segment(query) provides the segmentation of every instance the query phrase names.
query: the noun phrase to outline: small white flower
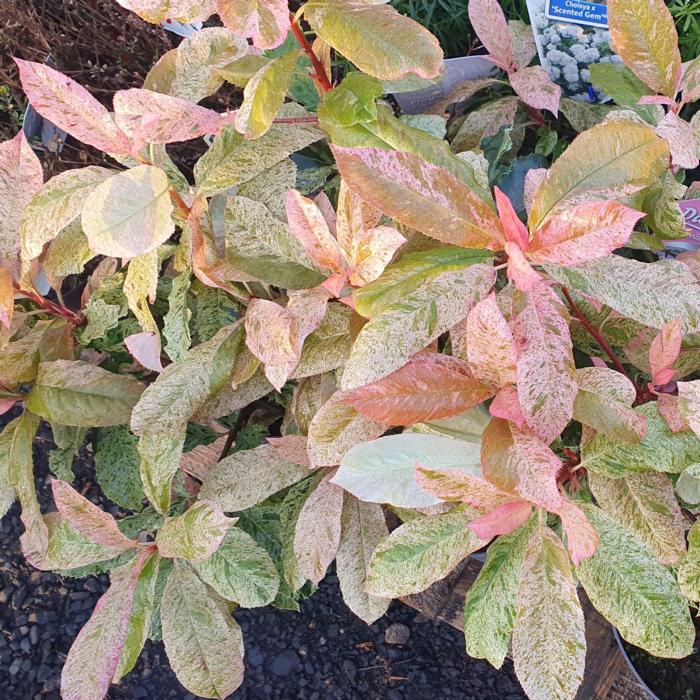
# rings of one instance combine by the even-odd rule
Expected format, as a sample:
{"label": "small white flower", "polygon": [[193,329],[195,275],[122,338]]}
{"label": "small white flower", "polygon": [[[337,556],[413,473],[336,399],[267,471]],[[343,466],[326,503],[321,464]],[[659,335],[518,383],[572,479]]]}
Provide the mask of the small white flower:
{"label": "small white flower", "polygon": [[600,55],[599,51],[594,48],[589,48],[584,50],[583,55],[583,61],[587,63],[591,63],[595,62],[599,59]]}
{"label": "small white flower", "polygon": [[580,76],[582,81],[586,82],[590,82],[590,70],[588,69],[582,69],[580,72]]}
{"label": "small white flower", "polygon": [[622,64],[623,60],[621,56],[614,54],[613,55],[609,57],[609,59],[610,63],[617,64]]}

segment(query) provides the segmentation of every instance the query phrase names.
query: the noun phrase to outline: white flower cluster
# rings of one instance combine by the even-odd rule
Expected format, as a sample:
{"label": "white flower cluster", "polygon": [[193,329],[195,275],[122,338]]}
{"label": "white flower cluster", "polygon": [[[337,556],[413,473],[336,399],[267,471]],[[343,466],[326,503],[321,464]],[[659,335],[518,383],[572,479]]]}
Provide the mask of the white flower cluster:
{"label": "white flower cluster", "polygon": [[[610,32],[601,28],[564,23],[547,18],[544,12],[544,1],[530,0],[529,5],[533,29],[538,36],[538,42],[541,49],[540,59],[553,81],[561,86],[567,95],[577,100],[589,101],[602,97],[590,87],[590,76],[589,65],[593,63],[621,63],[622,59],[614,53],[610,47]],[[532,12],[533,5],[537,5],[537,10]]]}

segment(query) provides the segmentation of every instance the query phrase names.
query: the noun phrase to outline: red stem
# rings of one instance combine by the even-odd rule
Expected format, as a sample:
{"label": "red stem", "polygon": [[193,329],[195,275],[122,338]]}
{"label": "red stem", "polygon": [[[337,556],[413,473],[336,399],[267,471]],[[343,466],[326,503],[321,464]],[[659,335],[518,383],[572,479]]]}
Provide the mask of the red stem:
{"label": "red stem", "polygon": [[587,331],[597,342],[610,359],[616,370],[631,380],[618,357],[610,347],[599,331],[592,326],[582,313],[574,301],[569,292],[564,286],[561,286],[562,292],[568,303],[572,311]]}
{"label": "red stem", "polygon": [[65,307],[57,304],[39,295],[34,292],[15,287],[16,291],[39,306],[45,309],[47,313],[68,319],[72,323],[77,324],[82,323],[82,317]]}
{"label": "red stem", "polygon": [[310,60],[314,69],[315,76],[315,80],[324,92],[326,92],[332,89],[332,85],[326,73],[325,68],[320,60],[316,55],[311,45],[296,20],[293,14],[290,13],[291,28],[299,44]]}

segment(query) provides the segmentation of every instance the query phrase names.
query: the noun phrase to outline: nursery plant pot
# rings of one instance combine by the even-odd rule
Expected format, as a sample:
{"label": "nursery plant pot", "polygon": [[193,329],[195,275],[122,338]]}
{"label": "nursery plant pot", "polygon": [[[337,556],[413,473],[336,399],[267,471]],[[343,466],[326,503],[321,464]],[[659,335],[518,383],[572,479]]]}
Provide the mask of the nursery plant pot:
{"label": "nursery plant pot", "polygon": [[648,695],[651,700],[660,700],[660,698],[648,687],[636,668],[625,647],[622,639],[617,629],[613,627],[613,633],[621,653],[627,663],[632,674],[639,685]]}

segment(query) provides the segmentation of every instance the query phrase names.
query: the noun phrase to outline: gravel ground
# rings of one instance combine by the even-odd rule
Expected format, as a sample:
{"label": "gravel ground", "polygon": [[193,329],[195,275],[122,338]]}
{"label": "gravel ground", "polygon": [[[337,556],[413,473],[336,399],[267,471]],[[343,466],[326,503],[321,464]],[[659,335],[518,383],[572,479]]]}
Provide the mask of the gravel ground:
{"label": "gravel ground", "polygon": [[[467,658],[460,633],[443,623],[435,623],[402,604],[395,602],[387,615],[369,628],[343,605],[336,576],[330,572],[313,598],[303,602],[301,614],[273,609],[238,611],[235,615],[242,627],[246,646],[246,680],[232,697],[238,700],[424,700],[437,692],[442,700],[519,700],[524,697],[509,663],[499,672],[484,662]],[[0,699],[5,700],[59,700],[60,671],[73,639],[90,615],[97,600],[108,584],[107,576],[73,579],[35,570],[26,565],[19,549],[19,510],[16,504],[0,523]],[[148,643],[135,669],[107,695],[112,700],[138,698],[192,700],[196,697],[184,690],[167,664],[162,643]],[[51,503],[44,477],[47,473],[44,444],[35,450],[38,494],[45,511]],[[95,486],[88,487],[89,467],[78,461],[76,486],[103,507],[109,507]]]}

